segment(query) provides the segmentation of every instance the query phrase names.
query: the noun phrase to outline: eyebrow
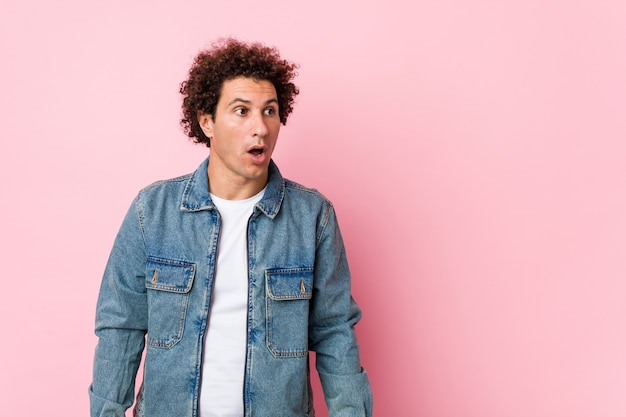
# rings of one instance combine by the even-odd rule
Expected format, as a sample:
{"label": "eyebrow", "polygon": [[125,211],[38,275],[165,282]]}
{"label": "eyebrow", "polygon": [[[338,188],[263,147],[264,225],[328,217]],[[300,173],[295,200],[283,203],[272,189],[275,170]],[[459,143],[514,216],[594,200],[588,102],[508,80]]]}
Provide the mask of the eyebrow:
{"label": "eyebrow", "polygon": [[[250,100],[246,100],[241,98],[236,98],[227,103],[227,108],[236,103],[243,103],[249,105],[253,104]],[[273,98],[268,100],[263,104],[266,105],[271,104],[273,103],[278,104],[278,100],[275,98]]]}

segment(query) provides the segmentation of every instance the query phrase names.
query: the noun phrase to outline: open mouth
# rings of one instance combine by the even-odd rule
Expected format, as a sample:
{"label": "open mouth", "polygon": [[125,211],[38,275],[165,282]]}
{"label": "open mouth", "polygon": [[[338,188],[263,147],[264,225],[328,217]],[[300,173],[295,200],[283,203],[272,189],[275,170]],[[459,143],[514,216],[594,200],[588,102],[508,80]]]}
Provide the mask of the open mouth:
{"label": "open mouth", "polygon": [[252,155],[257,157],[262,155],[264,151],[262,148],[256,148],[249,151]]}

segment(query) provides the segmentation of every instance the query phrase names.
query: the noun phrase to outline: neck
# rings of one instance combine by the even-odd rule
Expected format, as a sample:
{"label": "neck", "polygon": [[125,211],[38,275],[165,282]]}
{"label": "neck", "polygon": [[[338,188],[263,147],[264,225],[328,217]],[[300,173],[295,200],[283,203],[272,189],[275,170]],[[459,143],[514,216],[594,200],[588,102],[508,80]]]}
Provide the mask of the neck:
{"label": "neck", "polygon": [[220,198],[227,200],[243,200],[251,197],[261,192],[268,182],[268,173],[258,178],[250,179],[243,179],[230,177],[220,172],[211,169],[211,165],[209,160],[209,166],[207,171],[209,186],[209,192]]}

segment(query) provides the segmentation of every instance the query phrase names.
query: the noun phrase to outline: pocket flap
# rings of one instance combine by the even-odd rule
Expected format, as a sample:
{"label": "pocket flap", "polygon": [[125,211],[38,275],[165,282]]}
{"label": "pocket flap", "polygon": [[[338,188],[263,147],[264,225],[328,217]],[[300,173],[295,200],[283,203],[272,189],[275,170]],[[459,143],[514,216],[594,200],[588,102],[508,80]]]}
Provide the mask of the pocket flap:
{"label": "pocket flap", "polygon": [[279,269],[270,269],[266,271],[267,293],[270,298],[276,300],[305,299],[309,299],[312,297],[313,277],[313,269],[303,268],[283,268]]}
{"label": "pocket flap", "polygon": [[146,288],[177,293],[188,293],[191,289],[195,272],[195,264],[189,262],[149,257],[147,261],[146,282]]}

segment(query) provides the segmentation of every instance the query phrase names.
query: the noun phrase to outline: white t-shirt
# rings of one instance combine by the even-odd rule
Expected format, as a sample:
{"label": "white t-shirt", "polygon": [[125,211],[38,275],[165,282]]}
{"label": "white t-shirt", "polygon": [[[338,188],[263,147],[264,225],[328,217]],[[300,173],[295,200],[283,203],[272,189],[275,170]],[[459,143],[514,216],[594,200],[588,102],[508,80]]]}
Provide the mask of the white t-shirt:
{"label": "white t-shirt", "polygon": [[248,221],[255,205],[262,197],[265,190],[260,193],[246,200],[225,200],[211,194],[211,198],[220,213],[221,224],[214,281],[203,354],[202,375],[199,409],[200,417],[243,417],[243,384],[246,355],[247,331],[248,285],[247,234]]}

